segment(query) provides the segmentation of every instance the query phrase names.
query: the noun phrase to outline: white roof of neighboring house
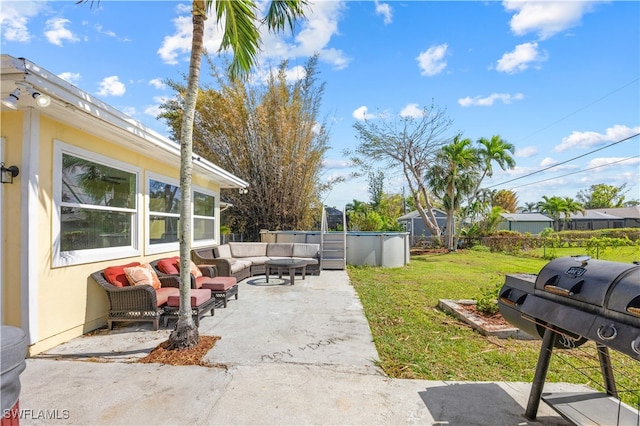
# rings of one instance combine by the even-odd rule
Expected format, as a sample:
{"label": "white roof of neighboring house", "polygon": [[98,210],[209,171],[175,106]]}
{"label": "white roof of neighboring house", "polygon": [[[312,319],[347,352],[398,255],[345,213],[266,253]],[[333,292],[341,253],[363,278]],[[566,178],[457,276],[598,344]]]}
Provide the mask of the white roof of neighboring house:
{"label": "white roof of neighboring house", "polygon": [[[165,163],[169,159],[179,164],[180,156],[180,148],[179,144],[148,128],[131,117],[26,59],[3,54],[0,57],[1,95],[3,99],[17,88],[29,87],[44,95],[48,95],[52,101],[47,108],[35,108],[41,115],[50,117],[60,122],[128,148]],[[206,175],[223,188],[246,188],[248,183],[220,167],[194,154],[193,163],[194,172]],[[34,100],[23,91],[18,107],[27,109],[35,105]]]}
{"label": "white roof of neighboring house", "polygon": [[630,218],[640,219],[640,206],[633,206],[631,207],[611,208],[597,209],[593,209],[590,211],[595,211],[603,213],[615,215],[623,218],[632,219]]}
{"label": "white roof of neighboring house", "polygon": [[501,213],[501,216],[508,221],[513,222],[552,222],[552,219],[540,213]]}
{"label": "white roof of neighboring house", "polygon": [[[399,217],[396,221],[407,221],[416,218],[420,218],[420,213],[416,210]],[[436,215],[436,217],[446,217],[446,212],[442,210],[435,208],[433,210]]]}
{"label": "white roof of neighboring house", "polygon": [[621,220],[621,217],[593,210],[585,210],[584,214],[580,212],[574,213],[568,217],[572,220],[578,220],[582,219],[587,220]]}

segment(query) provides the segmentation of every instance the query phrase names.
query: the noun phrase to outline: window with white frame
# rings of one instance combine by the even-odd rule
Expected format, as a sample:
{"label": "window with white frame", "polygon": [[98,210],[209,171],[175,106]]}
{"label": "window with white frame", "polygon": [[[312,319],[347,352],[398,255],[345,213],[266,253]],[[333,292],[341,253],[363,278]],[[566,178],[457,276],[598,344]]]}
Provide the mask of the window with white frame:
{"label": "window with white frame", "polygon": [[181,194],[179,186],[165,182],[159,179],[151,178],[148,181],[149,208],[148,231],[149,244],[154,245],[178,242],[179,220],[179,209],[181,198]]}
{"label": "window with white frame", "polygon": [[214,240],[215,234],[215,198],[213,195],[195,190],[193,193],[193,237],[194,243],[206,240]]}
{"label": "window with white frame", "polygon": [[138,202],[139,170],[127,164],[58,142],[54,154],[54,200],[56,207],[56,214],[53,221],[54,241],[54,265],[58,266],[110,259],[138,254],[139,223]]}

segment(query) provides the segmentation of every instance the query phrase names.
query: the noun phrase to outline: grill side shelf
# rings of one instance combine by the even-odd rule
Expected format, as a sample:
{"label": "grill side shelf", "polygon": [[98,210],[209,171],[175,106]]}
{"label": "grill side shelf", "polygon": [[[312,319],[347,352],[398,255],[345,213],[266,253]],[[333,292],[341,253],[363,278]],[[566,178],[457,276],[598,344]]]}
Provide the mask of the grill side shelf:
{"label": "grill side shelf", "polygon": [[640,412],[636,410],[617,399],[602,393],[595,392],[573,393],[564,393],[543,393],[541,399],[546,403],[566,420],[576,425],[634,425],[640,423]]}

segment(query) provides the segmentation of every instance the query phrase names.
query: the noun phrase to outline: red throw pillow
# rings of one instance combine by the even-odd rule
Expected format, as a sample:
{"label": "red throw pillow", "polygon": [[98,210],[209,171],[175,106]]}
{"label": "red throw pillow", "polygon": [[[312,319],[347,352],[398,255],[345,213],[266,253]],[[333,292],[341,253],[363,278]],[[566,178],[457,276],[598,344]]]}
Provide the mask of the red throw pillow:
{"label": "red throw pillow", "polygon": [[178,275],[179,271],[177,262],[177,258],[166,258],[158,261],[157,266],[159,270],[166,274],[174,275]]}
{"label": "red throw pillow", "polygon": [[128,280],[124,271],[124,268],[138,266],[141,264],[138,262],[134,262],[124,265],[114,266],[108,267],[103,271],[106,280],[112,284],[117,287],[123,287],[131,285]]}

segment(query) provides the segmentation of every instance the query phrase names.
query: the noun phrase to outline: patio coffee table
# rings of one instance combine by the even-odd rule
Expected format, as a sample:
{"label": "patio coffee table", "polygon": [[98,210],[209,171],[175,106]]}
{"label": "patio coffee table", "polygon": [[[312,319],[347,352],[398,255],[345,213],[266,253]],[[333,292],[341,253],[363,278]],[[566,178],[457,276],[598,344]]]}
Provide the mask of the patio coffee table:
{"label": "patio coffee table", "polygon": [[306,268],[307,264],[305,260],[285,259],[273,259],[265,261],[265,268],[266,282],[269,283],[269,276],[271,268],[277,268],[278,272],[278,276],[281,280],[283,270],[288,268],[290,279],[290,284],[294,286],[294,281],[296,269],[302,269],[302,279],[305,280]]}

